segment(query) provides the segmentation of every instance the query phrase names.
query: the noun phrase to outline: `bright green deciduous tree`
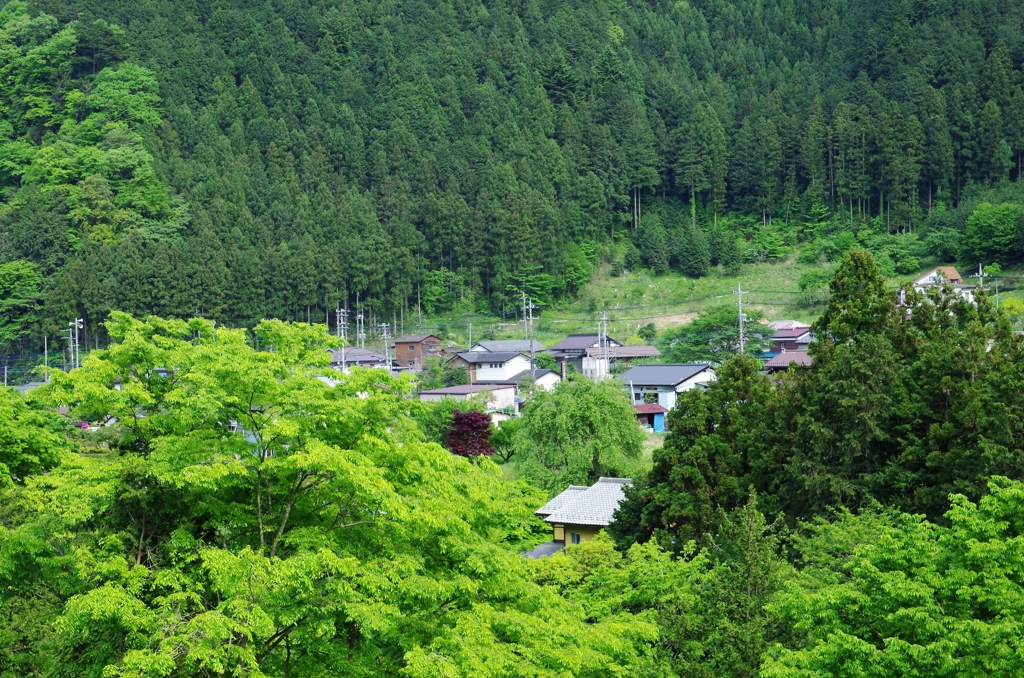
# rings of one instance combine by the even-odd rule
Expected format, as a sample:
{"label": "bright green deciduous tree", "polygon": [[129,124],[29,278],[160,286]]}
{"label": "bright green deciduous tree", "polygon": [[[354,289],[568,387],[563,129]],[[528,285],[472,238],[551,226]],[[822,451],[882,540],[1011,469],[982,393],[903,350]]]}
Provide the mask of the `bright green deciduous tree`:
{"label": "bright green deciduous tree", "polygon": [[22,260],[17,260],[0,265],[0,345],[9,343],[20,337],[28,331],[31,324],[38,319],[37,312],[40,302],[39,285],[42,278],[35,264]]}
{"label": "bright green deciduous tree", "polygon": [[657,635],[651,624],[626,616],[593,624],[554,590],[531,582],[531,565],[517,552],[536,539],[533,512],[544,496],[522,483],[505,481],[498,466],[455,457],[423,437],[410,416],[409,383],[376,370],[357,370],[337,383],[324,383],[319,376],[339,377],[324,362],[331,339],[322,328],[265,321],[254,330],[261,349],[256,351],[242,330],[218,329],[206,320],[168,321],[114,314],[107,325],[115,344],[90,354],[81,369],[57,375],[42,397],[71,407],[72,416],[107,422],[104,446],[4,491],[0,504],[0,657],[20,675],[51,673],[91,677],[229,674],[251,676],[407,675],[426,676],[615,675],[642,662],[643,646]]}
{"label": "bright green deciduous tree", "polygon": [[967,220],[967,226],[961,241],[962,257],[970,261],[986,264],[996,262],[1005,263],[1015,256],[1014,244],[1024,223],[1024,208],[1015,203],[991,204],[986,202],[979,205]]}

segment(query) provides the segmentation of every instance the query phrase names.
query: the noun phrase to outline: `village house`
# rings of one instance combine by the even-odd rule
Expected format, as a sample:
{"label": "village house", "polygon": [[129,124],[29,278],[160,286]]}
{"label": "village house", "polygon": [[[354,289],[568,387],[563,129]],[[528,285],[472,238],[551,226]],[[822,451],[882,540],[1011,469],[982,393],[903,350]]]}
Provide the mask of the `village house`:
{"label": "village house", "polygon": [[813,339],[813,334],[809,327],[795,327],[793,328],[776,330],[770,338],[772,345],[769,352],[774,355],[789,351],[802,351],[806,352],[808,346]]}
{"label": "village house", "polygon": [[385,356],[367,349],[356,347],[351,348],[329,350],[331,357],[331,367],[337,370],[345,372],[348,368],[356,367],[390,369],[389,361]]}
{"label": "village house", "polygon": [[951,284],[956,295],[964,298],[968,301],[973,302],[973,286],[964,284],[963,278],[953,266],[939,266],[918,278],[912,284],[914,289],[923,292],[930,288],[939,287],[945,284]]}
{"label": "village house", "polygon": [[651,364],[635,366],[619,376],[620,380],[630,388],[631,402],[635,405],[656,403],[667,410],[675,408],[678,393],[694,388],[704,388],[715,379],[715,371],[708,363],[697,364]]}
{"label": "village house", "polygon": [[426,402],[438,402],[447,398],[460,401],[464,401],[476,396],[488,398],[487,408],[489,411],[498,410],[509,410],[514,411],[516,403],[516,388],[512,385],[482,384],[468,384],[423,391],[419,393],[419,400]]}
{"label": "village house", "polygon": [[565,339],[549,349],[550,354],[563,366],[563,374],[567,364],[573,364],[578,371],[584,372],[584,360],[587,356],[589,350],[622,347],[622,343],[607,336],[603,337],[596,333],[591,334],[571,334]]}
{"label": "village house", "polygon": [[547,348],[544,344],[535,339],[529,340],[486,340],[477,342],[468,350],[471,352],[488,352],[493,353],[516,352],[525,354],[545,352]]}
{"label": "village house", "polygon": [[495,381],[481,380],[475,383],[482,384],[507,385],[514,385],[517,389],[518,394],[523,387],[525,382],[523,381],[532,376],[534,387],[543,390],[549,390],[554,388],[561,379],[560,375],[555,371],[548,369],[534,369],[521,372],[508,379]]}
{"label": "village house", "polygon": [[530,370],[532,366],[528,356],[520,352],[492,352],[470,351],[456,354],[448,362],[453,366],[467,370],[470,385],[480,382],[505,382],[522,373]]}
{"label": "village house", "polygon": [[766,362],[764,367],[766,373],[771,374],[787,370],[791,365],[804,366],[810,366],[813,362],[813,360],[806,350],[798,350],[794,351],[785,351],[773,357]]}
{"label": "village house", "polygon": [[418,371],[423,369],[425,358],[442,354],[441,339],[433,334],[405,334],[395,339],[395,367],[406,370]]}
{"label": "village house", "polygon": [[601,530],[612,522],[616,509],[625,497],[623,488],[633,483],[630,478],[613,478],[601,477],[593,486],[570,486],[534,513],[544,518],[545,522],[552,526],[552,540],[523,555],[534,558],[553,554],[568,544],[576,544],[593,539]]}

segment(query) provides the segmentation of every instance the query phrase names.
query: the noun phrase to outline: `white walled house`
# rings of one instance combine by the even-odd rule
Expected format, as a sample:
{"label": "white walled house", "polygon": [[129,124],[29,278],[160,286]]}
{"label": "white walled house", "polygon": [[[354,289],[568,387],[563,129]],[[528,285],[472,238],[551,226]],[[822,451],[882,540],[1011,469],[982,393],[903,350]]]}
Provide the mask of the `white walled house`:
{"label": "white walled house", "polygon": [[517,352],[528,354],[532,351],[538,353],[546,350],[546,346],[538,340],[527,340],[485,340],[477,342],[468,350],[471,352],[485,352],[492,353]]}
{"label": "white walled house", "polygon": [[519,352],[494,352],[472,351],[457,354],[450,362],[454,365],[462,367],[468,371],[470,385],[480,382],[505,382],[532,368],[529,356]]}
{"label": "white walled house", "polygon": [[694,388],[706,388],[715,378],[715,371],[709,364],[650,364],[633,367],[618,377],[630,390],[632,404],[636,405],[653,401],[670,411],[675,407],[678,393]]}

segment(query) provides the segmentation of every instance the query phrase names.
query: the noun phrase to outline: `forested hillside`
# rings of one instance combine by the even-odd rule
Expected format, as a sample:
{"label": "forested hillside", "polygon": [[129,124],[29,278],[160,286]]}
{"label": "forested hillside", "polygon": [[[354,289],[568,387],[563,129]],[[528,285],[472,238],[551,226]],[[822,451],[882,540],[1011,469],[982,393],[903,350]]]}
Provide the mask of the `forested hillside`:
{"label": "forested hillside", "polygon": [[[1024,57],[1024,8],[1011,2],[797,0],[668,2],[601,1],[439,2],[356,0],[172,1],[29,0],[0,8],[0,263],[9,262],[3,280],[20,318],[8,334],[55,330],[76,314],[86,317],[88,337],[111,309],[223,320],[318,317],[340,302],[386,314],[466,299],[479,310],[500,311],[524,284],[555,298],[578,290],[600,256],[636,265],[636,250],[608,248],[634,239],[647,266],[677,265],[698,276],[715,263],[733,271],[742,257],[777,257],[791,244],[820,242],[827,257],[838,230],[878,234],[919,232],[932,211],[932,254],[987,258],[993,242],[958,245],[967,217],[934,219],[983,187],[1020,176],[1024,139],[1024,106],[1019,67]],[[887,251],[898,267],[913,269],[914,249],[895,241]],[[1008,248],[994,248],[1011,261],[1017,213],[1010,212]]]}

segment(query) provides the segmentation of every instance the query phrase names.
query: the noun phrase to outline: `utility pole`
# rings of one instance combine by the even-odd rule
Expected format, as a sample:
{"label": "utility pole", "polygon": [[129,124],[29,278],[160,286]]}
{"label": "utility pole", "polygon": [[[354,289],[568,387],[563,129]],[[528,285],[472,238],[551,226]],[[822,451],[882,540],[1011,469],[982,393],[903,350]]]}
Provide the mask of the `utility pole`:
{"label": "utility pole", "polygon": [[472,324],[470,321],[468,328],[468,345],[467,350],[471,350],[473,345],[472,338]]}
{"label": "utility pole", "polygon": [[533,332],[533,319],[534,321],[533,310],[537,307],[532,303],[532,298],[528,299],[524,291],[523,296],[523,312],[524,324],[526,327],[526,338],[530,345],[531,369],[535,367],[535,348],[532,340]]}
{"label": "utility pole", "polygon": [[361,348],[365,348],[365,332],[364,317],[362,313],[359,313],[356,317],[357,345]]}
{"label": "utility pole", "polygon": [[389,342],[390,336],[388,331],[389,327],[389,323],[382,323],[385,357],[385,363],[388,367],[390,372],[392,365],[389,348]]}
{"label": "utility pole", "polygon": [[610,371],[610,364],[608,332],[608,316],[606,311],[602,311],[601,320],[599,326],[599,365],[598,376],[602,379],[606,377]]}
{"label": "utility pole", "polygon": [[48,337],[44,335],[44,382],[48,384]]}
{"label": "utility pole", "polygon": [[742,310],[745,305],[742,300],[742,295],[748,292],[742,290],[742,286],[738,283],[736,294],[738,295],[739,328],[739,354],[744,354],[745,341],[744,336],[744,324],[746,320],[746,315]]}
{"label": "utility pole", "polygon": [[341,339],[342,369],[343,373],[346,368],[347,319],[348,309],[343,309],[339,306],[336,310],[336,330],[338,338]]}

